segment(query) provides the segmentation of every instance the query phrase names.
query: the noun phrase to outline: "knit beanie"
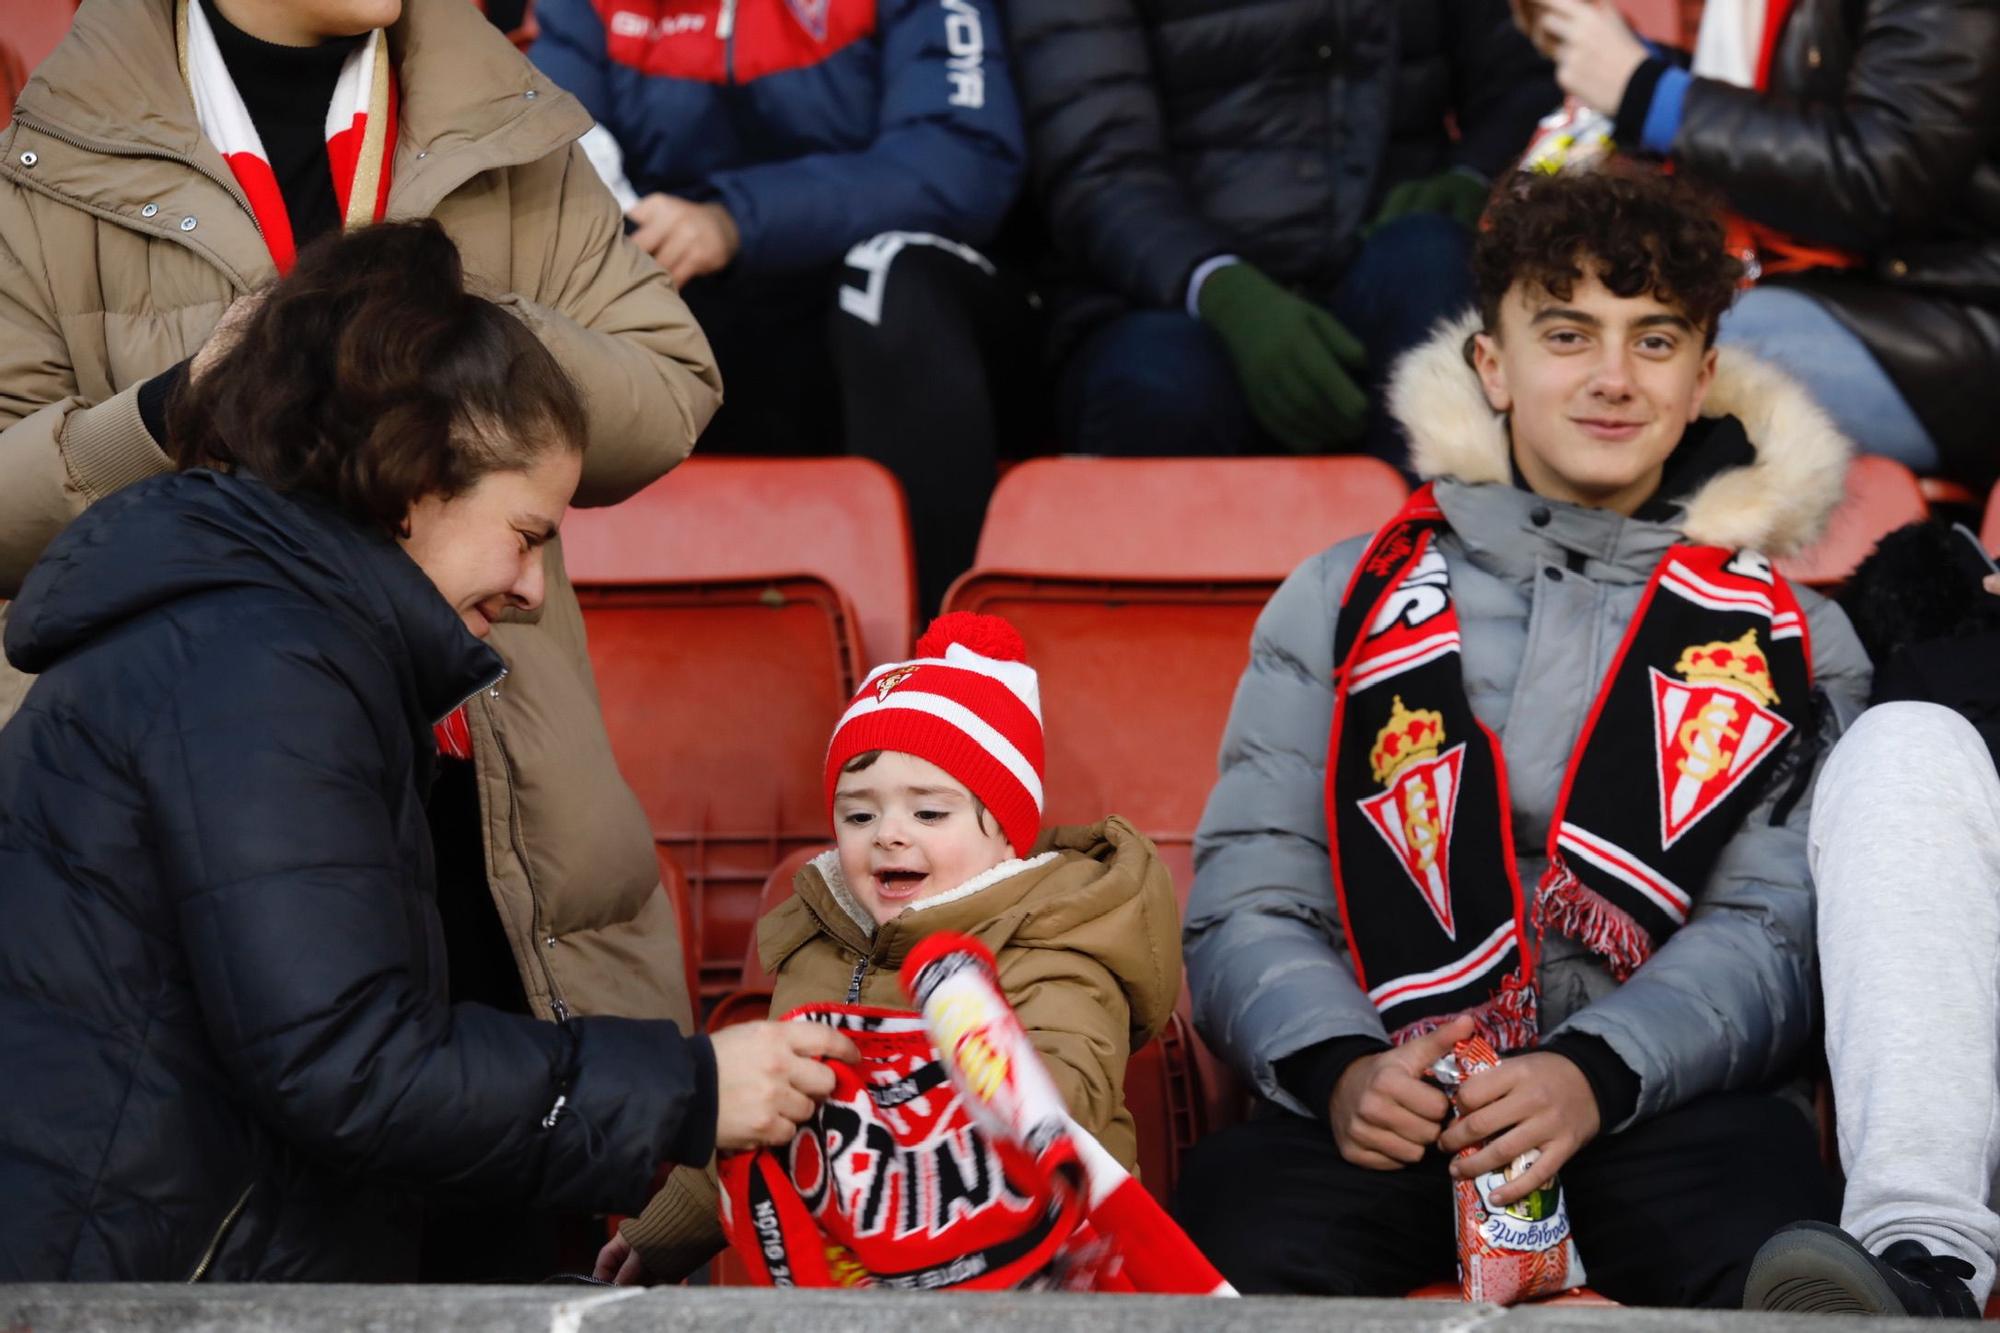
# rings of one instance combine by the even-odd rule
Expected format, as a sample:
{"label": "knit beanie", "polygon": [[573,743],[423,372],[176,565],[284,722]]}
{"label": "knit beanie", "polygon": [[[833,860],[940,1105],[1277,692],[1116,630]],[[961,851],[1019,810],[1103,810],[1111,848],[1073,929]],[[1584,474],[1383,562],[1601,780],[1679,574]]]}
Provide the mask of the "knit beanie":
{"label": "knit beanie", "polygon": [[1037,673],[1026,662],[1023,641],[1014,626],[998,616],[956,612],[936,618],[916,645],[916,658],[874,667],[835,728],[825,762],[825,795],[830,812],[842,767],[858,755],[879,749],[906,753],[930,761],[968,789],[996,819],[1017,856],[1027,856],[1039,836],[1043,803],[1044,748]]}

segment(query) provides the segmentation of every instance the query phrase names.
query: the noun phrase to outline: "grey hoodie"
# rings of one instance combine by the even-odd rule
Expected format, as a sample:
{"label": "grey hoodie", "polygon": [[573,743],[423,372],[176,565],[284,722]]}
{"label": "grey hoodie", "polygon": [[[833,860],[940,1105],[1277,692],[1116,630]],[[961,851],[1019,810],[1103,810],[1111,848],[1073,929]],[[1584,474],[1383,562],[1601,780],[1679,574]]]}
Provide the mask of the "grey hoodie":
{"label": "grey hoodie", "polygon": [[[1453,531],[1441,540],[1460,620],[1466,689],[1475,714],[1500,737],[1507,762],[1519,879],[1530,889],[1543,871],[1550,819],[1571,750],[1651,573],[1668,546],[1683,539],[1785,555],[1811,542],[1840,498],[1849,446],[1802,390],[1771,369],[1726,348],[1704,414],[1737,418],[1755,458],[1702,478],[1656,522],[1548,501],[1514,485],[1504,422],[1489,409],[1459,350],[1474,325],[1449,326],[1397,366],[1389,404],[1411,436],[1413,466],[1431,480]],[[1276,1062],[1335,1038],[1387,1038],[1351,969],[1332,891],[1324,806],[1325,758],[1333,705],[1333,645],[1340,598],[1368,539],[1357,537],[1307,560],[1281,585],[1260,617],[1220,751],[1220,774],[1195,838],[1196,879],[1186,913],[1185,954],[1196,1022],[1207,1041],[1263,1094],[1298,1112],[1307,1109],[1277,1081]],[[1813,902],[1804,834],[1811,793],[1788,762],[1715,864],[1689,919],[1622,988],[1595,957],[1564,937],[1547,938],[1539,963],[1543,1039],[1574,1032],[1601,1040],[1637,1077],[1635,1120],[1659,1114],[1706,1092],[1774,1085],[1791,1074],[1815,1026]],[[1816,758],[1866,703],[1870,665],[1843,613],[1803,588],[1816,691],[1825,693]]]}

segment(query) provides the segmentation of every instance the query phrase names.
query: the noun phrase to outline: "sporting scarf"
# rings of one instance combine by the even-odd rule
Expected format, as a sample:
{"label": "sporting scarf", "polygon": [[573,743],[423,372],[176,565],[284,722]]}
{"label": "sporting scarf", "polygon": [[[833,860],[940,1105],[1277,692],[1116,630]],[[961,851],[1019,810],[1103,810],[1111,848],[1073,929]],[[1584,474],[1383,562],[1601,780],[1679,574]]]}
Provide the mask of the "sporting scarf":
{"label": "sporting scarf", "polygon": [[881,1287],[906,1290],[1051,1288],[1209,1295],[1234,1293],[1155,1200],[1062,1110],[1044,1067],[989,976],[972,976],[985,949],[961,936],[935,936],[913,965],[971,947],[948,960],[953,966],[973,960],[952,982],[958,993],[917,1012],[824,1003],[794,1010],[786,1019],[824,1023],[846,1032],[862,1053],[859,1064],[831,1064],[837,1086],[785,1149],[734,1154],[720,1163],[723,1229],[756,1283],[783,1287]]}
{"label": "sporting scarf", "polygon": [[[288,211],[256,127],[226,65],[206,13],[197,0],[178,0],[176,19],[181,71],[192,95],[201,132],[220,153],[247,198],[279,274],[289,273],[296,260],[296,245]],[[381,220],[386,207],[396,135],[397,91],[385,33],[378,29],[349,56],[342,68],[325,117],[326,140],[336,197],[346,230]]]}
{"label": "sporting scarf", "polygon": [[[289,274],[296,261],[296,240],[287,207],[254,122],[228,70],[206,12],[199,0],[177,0],[176,27],[180,68],[191,93],[202,133],[222,156],[245,195],[279,275]],[[398,92],[385,32],[377,29],[344,62],[325,116],[326,144],[343,231],[381,221],[386,209],[397,130]],[[462,760],[473,758],[469,724],[461,708],[433,728],[439,754]]]}
{"label": "sporting scarf", "polygon": [[1440,538],[1450,527],[1428,484],[1372,540],[1341,601],[1336,639],[1336,695],[1327,766],[1327,815],[1334,885],[1357,977],[1397,1042],[1468,1013],[1500,1050],[1531,1046],[1537,1034],[1534,956],[1543,930],[1579,939],[1622,982],[1682,923],[1720,852],[1756,800],[1760,781],[1807,718],[1811,652],[1804,618],[1788,585],[1761,554],[1690,544],[1674,544],[1655,568],[1571,754],[1551,824],[1547,868],[1529,900],[1517,874],[1504,754],[1468,702],[1462,679],[1460,629]]}

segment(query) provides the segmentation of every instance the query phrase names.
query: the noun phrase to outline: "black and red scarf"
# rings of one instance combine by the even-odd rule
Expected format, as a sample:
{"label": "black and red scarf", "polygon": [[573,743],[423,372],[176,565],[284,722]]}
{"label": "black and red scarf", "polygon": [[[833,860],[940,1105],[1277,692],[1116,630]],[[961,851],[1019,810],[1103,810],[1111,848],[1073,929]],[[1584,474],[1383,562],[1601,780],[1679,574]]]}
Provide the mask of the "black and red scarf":
{"label": "black and red scarf", "polygon": [[1685,920],[1716,859],[1757,799],[1760,781],[1807,719],[1811,653],[1805,620],[1789,587],[1760,554],[1692,544],[1671,546],[1654,571],[1575,745],[1551,822],[1547,869],[1529,899],[1517,873],[1504,754],[1470,706],[1462,679],[1459,623],[1439,539],[1449,525],[1428,484],[1374,538],[1343,595],[1336,634],[1335,704],[1327,766],[1327,820],[1336,896],[1358,980],[1398,1042],[1468,1012],[1501,1050],[1533,1045],[1537,1032],[1534,959],[1543,930],[1579,939],[1622,982]]}

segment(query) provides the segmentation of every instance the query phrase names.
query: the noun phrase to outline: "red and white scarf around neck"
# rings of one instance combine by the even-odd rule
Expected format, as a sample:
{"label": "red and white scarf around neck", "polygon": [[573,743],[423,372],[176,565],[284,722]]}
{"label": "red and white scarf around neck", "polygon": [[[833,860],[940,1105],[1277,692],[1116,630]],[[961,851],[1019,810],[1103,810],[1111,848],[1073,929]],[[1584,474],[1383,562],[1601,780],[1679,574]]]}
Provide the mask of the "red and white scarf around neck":
{"label": "red and white scarf around neck", "polygon": [[[297,245],[288,210],[254,121],[229,72],[200,0],[176,0],[176,32],[181,71],[191,93],[202,133],[221,155],[245,194],[279,275],[289,274],[296,261]],[[398,92],[385,32],[377,29],[344,61],[325,115],[326,145],[343,231],[381,221],[386,209],[397,130]],[[473,758],[469,723],[461,707],[433,729],[440,754],[463,760]]]}
{"label": "red and white scarf around neck", "polygon": [[[296,244],[290,218],[259,133],[228,70],[207,16],[198,0],[178,0],[177,33],[182,72],[192,94],[200,129],[221,155],[246,195],[279,274],[288,273],[296,260]],[[385,32],[377,29],[346,59],[326,112],[326,143],[344,230],[381,220],[386,207],[396,132],[397,95]]]}
{"label": "red and white scarf around neck", "polygon": [[1787,583],[1759,553],[1679,542],[1657,564],[1572,750],[1546,845],[1547,868],[1533,887],[1518,878],[1505,757],[1498,737],[1474,714],[1462,677],[1460,627],[1448,564],[1437,544],[1451,529],[1428,484],[1371,541],[1342,599],[1335,632],[1336,697],[1327,764],[1327,819],[1334,888],[1357,978],[1398,1042],[1467,1013],[1502,1051],[1530,1046],[1538,1037],[1537,945],[1547,929],[1580,941],[1622,982],[1688,919],[1703,883],[1797,731],[1810,725],[1811,649],[1804,615]]}

